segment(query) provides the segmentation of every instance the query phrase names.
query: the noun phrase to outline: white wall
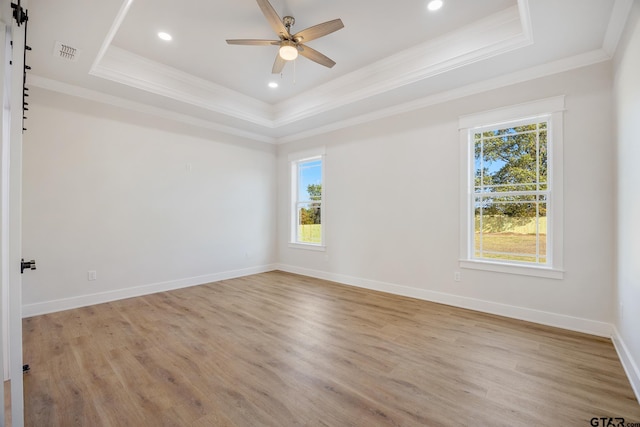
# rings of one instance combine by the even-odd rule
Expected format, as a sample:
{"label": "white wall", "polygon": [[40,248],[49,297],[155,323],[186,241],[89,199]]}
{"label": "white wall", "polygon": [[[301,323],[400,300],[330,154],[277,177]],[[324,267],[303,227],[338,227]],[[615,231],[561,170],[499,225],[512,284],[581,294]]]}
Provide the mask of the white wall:
{"label": "white wall", "polygon": [[[281,146],[278,152],[278,245],[280,268],[343,282],[537,321],[604,335],[609,335],[612,316],[612,289],[614,273],[614,169],[614,154],[612,137],[610,64],[605,63],[495,90],[421,110]],[[454,271],[459,271],[459,153],[458,116],[562,94],[566,95],[565,140],[565,279],[556,280],[462,269],[462,282],[453,282]],[[289,191],[288,153],[326,145],[326,253],[288,248]]]}
{"label": "white wall", "polygon": [[[24,136],[24,180],[23,255],[37,260],[37,271],[25,272],[23,284],[26,315],[175,287],[200,283],[269,269],[275,260],[275,148],[267,144],[244,141],[230,136],[221,136],[60,94],[34,89],[31,97],[27,131]],[[87,281],[88,270],[97,271],[97,281]]]}
{"label": "white wall", "polygon": [[[270,269],[275,262],[284,269],[359,285],[606,335],[613,317],[612,285],[614,278],[614,154],[612,139],[610,64],[602,64],[515,85],[278,147],[277,162],[272,145],[213,134],[43,90],[34,92],[25,140],[24,201],[24,256],[38,260],[38,270],[24,274],[24,298],[26,315]],[[562,94],[566,95],[565,134],[565,280],[554,280],[462,269],[462,282],[453,282],[453,272],[459,270],[459,116]],[[325,203],[327,252],[316,252],[288,248],[289,184],[288,153],[322,145],[327,146]],[[98,281],[87,281],[87,270],[96,270]]]}
{"label": "white wall", "polygon": [[635,1],[623,42],[617,54],[614,91],[616,115],[617,153],[617,250],[618,258],[615,326],[617,330],[617,347],[636,393],[640,400],[640,218],[640,78],[640,2]]}

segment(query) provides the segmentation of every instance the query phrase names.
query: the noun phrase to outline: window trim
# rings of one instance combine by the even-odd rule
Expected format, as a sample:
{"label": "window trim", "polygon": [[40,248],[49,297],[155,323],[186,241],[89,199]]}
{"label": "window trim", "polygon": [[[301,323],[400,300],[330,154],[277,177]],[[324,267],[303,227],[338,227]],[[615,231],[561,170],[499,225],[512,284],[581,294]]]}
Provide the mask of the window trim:
{"label": "window trim", "polygon": [[[289,222],[290,226],[288,247],[292,248],[309,250],[314,251],[326,251],[326,225],[325,221],[326,201],[325,170],[325,165],[326,151],[324,146],[315,149],[292,153],[288,156],[290,171],[290,195]],[[298,165],[302,162],[308,161],[315,159],[321,159],[321,178],[322,192],[320,216],[321,220],[321,240],[320,244],[314,243],[297,242],[297,204],[298,184]]]}
{"label": "window trim", "polygon": [[[563,113],[565,109],[564,96],[554,97],[459,117],[460,161],[460,253],[459,266],[463,268],[556,279],[564,279],[563,262]],[[474,175],[471,169],[474,162],[469,130],[481,127],[491,127],[526,119],[534,119],[541,116],[549,116],[549,133],[551,144],[549,152],[548,175],[550,186],[550,211],[547,218],[550,238],[546,253],[551,265],[522,264],[472,258],[473,240],[470,233],[475,229],[471,203]]]}

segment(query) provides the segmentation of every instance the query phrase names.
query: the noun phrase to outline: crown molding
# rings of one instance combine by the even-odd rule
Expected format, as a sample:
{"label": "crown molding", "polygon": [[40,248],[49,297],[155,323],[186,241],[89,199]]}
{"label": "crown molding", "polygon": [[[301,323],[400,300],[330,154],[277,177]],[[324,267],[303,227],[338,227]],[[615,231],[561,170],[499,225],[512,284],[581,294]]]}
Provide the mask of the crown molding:
{"label": "crown molding", "polygon": [[529,5],[528,0],[518,0],[518,9],[520,17],[520,22],[522,30],[523,35],[529,40],[533,40],[533,26],[531,20]]}
{"label": "crown molding", "polygon": [[151,115],[157,117],[219,132],[252,140],[271,144],[275,143],[275,138],[270,137],[265,135],[247,131],[234,127],[228,126],[161,108],[129,100],[97,91],[46,78],[29,73],[29,85],[43,89],[92,101],[128,110]]}
{"label": "crown molding", "polygon": [[[123,0],[120,10],[91,69],[90,74],[263,127],[265,134],[242,130],[241,125],[231,126],[116,97],[95,91],[36,76],[30,75],[31,83],[43,88],[111,105],[262,142],[281,144],[318,135],[388,117],[497,88],[609,60],[615,51],[633,0],[615,0],[602,48],[589,52],[432,95],[416,100],[381,109],[329,124],[324,123],[300,133],[287,134],[287,125],[325,113],[407,85],[517,49],[533,44],[533,36],[528,0],[519,0],[517,5],[438,38],[404,50],[392,56],[334,80],[281,103],[272,105],[176,69],[155,62],[112,45],[112,41],[133,0]],[[265,136],[277,128],[281,130],[280,137]]]}
{"label": "crown molding", "polygon": [[613,57],[616,51],[619,42],[626,25],[627,20],[634,0],[615,0],[603,43],[603,50],[611,57]]}
{"label": "crown molding", "polygon": [[90,74],[98,65],[102,60],[113,40],[117,32],[125,18],[134,0],[124,0],[110,28],[105,37],[96,57],[93,62],[90,70]]}
{"label": "crown molding", "polygon": [[523,15],[528,22],[528,6],[525,0],[522,6],[513,6],[459,30],[402,51],[392,56],[344,76],[276,105],[276,127],[282,126],[368,98],[415,82],[513,50],[533,44],[532,35],[523,33],[521,22]]}
{"label": "crown molding", "polygon": [[239,93],[225,87],[165,65],[156,62],[111,45],[106,51],[99,63],[91,69],[90,74],[99,77],[203,108],[207,110],[227,115],[269,128],[274,127],[272,117],[272,107],[268,104],[251,97]]}
{"label": "crown molding", "polygon": [[519,0],[518,5],[504,10],[441,37],[407,49],[387,58],[275,105],[271,105],[222,86],[148,59],[110,44],[128,10],[132,0],[125,0],[107,36],[91,70],[90,74],[242,120],[270,129],[274,129],[381,94],[400,87],[519,48],[532,44],[528,5],[527,0]]}
{"label": "crown molding", "polygon": [[273,144],[283,144],[386,118],[503,87],[587,66],[610,60],[609,56],[602,48],[590,52],[519,71],[491,79],[435,94],[416,100],[400,104],[327,125],[314,128],[307,131],[276,138],[247,131],[149,105],[128,100],[96,91],[30,74],[29,79],[29,84],[36,87],[118,107],[220,132],[253,140]]}
{"label": "crown molding", "polygon": [[322,126],[303,132],[275,139],[277,144],[284,144],[312,137],[350,127],[386,118],[473,95],[543,77],[592,65],[610,60],[609,56],[602,48],[593,51],[522,70],[480,82],[441,92],[416,100],[400,104],[349,119]]}

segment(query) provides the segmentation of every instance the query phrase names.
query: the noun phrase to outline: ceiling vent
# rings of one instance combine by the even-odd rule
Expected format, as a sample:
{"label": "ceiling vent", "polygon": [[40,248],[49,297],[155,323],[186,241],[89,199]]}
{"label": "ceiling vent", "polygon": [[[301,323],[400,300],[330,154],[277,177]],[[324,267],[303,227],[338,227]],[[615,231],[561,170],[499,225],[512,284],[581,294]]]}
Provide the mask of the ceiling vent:
{"label": "ceiling vent", "polygon": [[55,56],[70,62],[77,62],[80,51],[79,49],[75,48],[63,43],[56,41],[56,42],[53,54]]}

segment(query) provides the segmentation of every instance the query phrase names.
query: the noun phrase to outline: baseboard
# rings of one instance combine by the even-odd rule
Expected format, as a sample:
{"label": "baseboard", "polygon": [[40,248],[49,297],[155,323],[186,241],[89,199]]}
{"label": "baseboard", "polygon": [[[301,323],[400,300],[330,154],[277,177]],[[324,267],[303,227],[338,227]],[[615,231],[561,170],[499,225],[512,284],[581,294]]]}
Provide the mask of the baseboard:
{"label": "baseboard", "polygon": [[637,400],[640,404],[640,370],[637,363],[636,363],[619,333],[616,327],[614,325],[611,337],[615,348],[635,394]]}
{"label": "baseboard", "polygon": [[[608,323],[509,305],[483,300],[416,288],[390,283],[282,264],[271,264],[175,280],[98,293],[84,295],[39,303],[23,305],[23,318],[60,311],[171,290],[277,270],[328,280],[347,285],[395,294],[513,318],[609,338],[613,336],[612,326]],[[637,368],[632,364],[635,370],[637,373]]]}
{"label": "baseboard", "polygon": [[612,334],[612,326],[608,323],[526,308],[445,293],[421,289],[395,284],[322,271],[281,264],[276,264],[277,270],[328,280],[343,284],[405,296],[477,311],[518,319],[598,336],[610,338]]}
{"label": "baseboard", "polygon": [[163,282],[104,292],[90,294],[38,303],[23,305],[22,310],[22,314],[23,318],[103,303],[134,297],[183,288],[224,280],[272,271],[277,267],[273,264],[222,272]]}

